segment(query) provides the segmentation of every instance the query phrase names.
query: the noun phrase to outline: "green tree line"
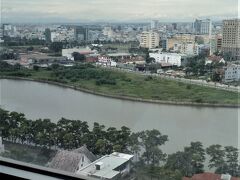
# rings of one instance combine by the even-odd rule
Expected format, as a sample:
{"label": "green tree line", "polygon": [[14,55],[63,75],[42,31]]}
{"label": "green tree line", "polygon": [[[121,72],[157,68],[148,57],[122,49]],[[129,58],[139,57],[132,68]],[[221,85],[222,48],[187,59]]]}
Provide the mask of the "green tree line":
{"label": "green tree line", "polygon": [[221,145],[212,145],[204,149],[202,142],[191,142],[190,146],[185,147],[183,151],[179,151],[172,154],[167,154],[160,149],[169,140],[167,135],[163,135],[156,129],[137,132],[133,132],[127,127],[123,126],[119,129],[112,127],[106,128],[105,126],[95,122],[91,129],[86,121],[73,120],[62,118],[56,123],[52,123],[50,119],[41,119],[33,120],[27,119],[23,113],[11,112],[1,109],[0,110],[0,128],[3,139],[12,142],[31,145],[48,149],[57,148],[70,150],[85,145],[95,154],[100,156],[114,152],[114,151],[134,154],[136,159],[134,168],[136,173],[141,172],[148,174],[152,177],[171,177],[173,179],[179,179],[179,177],[186,176],[190,177],[195,174],[204,172],[204,164],[207,154],[210,158],[208,167],[214,169],[216,173],[228,173],[234,176],[240,176],[240,164],[238,160],[238,149],[231,146],[222,147]]}

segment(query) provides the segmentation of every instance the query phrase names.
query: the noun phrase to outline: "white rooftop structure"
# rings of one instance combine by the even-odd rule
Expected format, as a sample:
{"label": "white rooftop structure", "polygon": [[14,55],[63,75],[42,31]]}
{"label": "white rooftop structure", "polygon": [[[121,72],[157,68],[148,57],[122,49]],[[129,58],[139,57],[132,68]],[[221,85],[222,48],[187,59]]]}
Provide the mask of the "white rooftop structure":
{"label": "white rooftop structure", "polygon": [[227,174],[222,174],[221,176],[221,180],[231,180],[231,175]]}
{"label": "white rooftop structure", "polygon": [[112,57],[119,57],[130,56],[133,54],[129,53],[111,53],[107,54],[107,56]]}
{"label": "white rooftop structure", "polygon": [[87,55],[88,54],[96,54],[97,52],[96,50],[92,50],[88,47],[83,47],[85,48],[74,48],[66,49],[62,49],[62,56],[64,56],[68,58],[69,59],[74,60],[72,54],[73,52],[77,52],[81,54]]}
{"label": "white rooftop structure", "polygon": [[[114,153],[104,156],[103,157],[84,167],[78,170],[77,174],[88,176],[89,176],[102,179],[112,179],[116,177],[121,175],[121,172],[127,171],[127,163],[135,156],[132,155],[121,153],[114,152]],[[124,168],[121,167],[126,165]]]}
{"label": "white rooftop structure", "polygon": [[181,66],[181,57],[183,57],[179,54],[175,53],[165,53],[162,52],[158,53],[149,53],[149,55],[152,59],[153,57],[157,63],[170,63],[168,64],[179,66],[177,67]]}

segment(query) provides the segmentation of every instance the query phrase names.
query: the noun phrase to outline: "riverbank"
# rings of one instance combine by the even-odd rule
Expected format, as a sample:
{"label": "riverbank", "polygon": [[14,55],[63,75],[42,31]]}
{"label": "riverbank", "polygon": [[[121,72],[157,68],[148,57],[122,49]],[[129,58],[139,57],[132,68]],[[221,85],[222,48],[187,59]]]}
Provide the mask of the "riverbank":
{"label": "riverbank", "polygon": [[240,104],[224,104],[217,103],[219,104],[213,103],[202,103],[178,101],[170,101],[151,99],[147,99],[132,97],[128,96],[124,96],[108,94],[92,90],[76,86],[62,83],[48,80],[44,79],[38,79],[21,77],[1,76],[0,75],[0,79],[8,79],[19,80],[32,81],[41,83],[45,83],[49,84],[66,88],[68,88],[83,92],[88,93],[99,96],[103,96],[104,97],[130,101],[147,103],[162,104],[170,105],[189,106],[209,107],[223,107],[236,108],[240,107]]}

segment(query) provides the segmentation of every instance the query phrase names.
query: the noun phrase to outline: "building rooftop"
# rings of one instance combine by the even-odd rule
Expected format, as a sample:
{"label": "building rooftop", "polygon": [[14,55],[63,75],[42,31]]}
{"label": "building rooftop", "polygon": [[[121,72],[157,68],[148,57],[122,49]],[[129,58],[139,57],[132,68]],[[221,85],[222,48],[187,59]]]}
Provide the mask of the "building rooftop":
{"label": "building rooftop", "polygon": [[[109,155],[103,156],[103,157],[84,167],[80,169],[77,173],[77,174],[91,176],[102,178],[110,179],[120,174],[120,172],[114,169],[116,169],[117,168],[128,161],[133,158],[133,155],[131,155],[120,153],[116,153],[116,152]],[[100,166],[98,171],[96,167],[96,166]]]}
{"label": "building rooftop", "polygon": [[223,59],[223,57],[219,56],[211,55],[213,56],[209,56],[207,59],[212,61],[217,62]]}
{"label": "building rooftop", "polygon": [[86,146],[83,146],[75,150],[73,150],[73,152],[81,154],[85,154],[86,157],[92,162],[96,160],[97,159],[95,155],[91,152],[88,150]]}
{"label": "building rooftop", "polygon": [[70,172],[76,172],[77,169],[79,165],[80,159],[81,159],[83,155],[75,152],[69,151],[62,150],[64,151],[59,151],[56,155],[52,160],[49,165],[50,168],[57,169]]}
{"label": "building rooftop", "polygon": [[54,169],[57,169],[70,172],[76,172],[78,169],[80,160],[84,155],[92,162],[96,160],[96,159],[95,155],[90,152],[87,148],[86,146],[83,146],[79,148],[71,151],[63,150],[58,151],[57,153],[48,166]]}
{"label": "building rooftop", "polygon": [[239,180],[239,178],[233,177],[232,177],[229,175],[223,175],[217,174],[206,172],[201,174],[196,174],[190,178],[186,177],[183,178],[183,180]]}
{"label": "building rooftop", "polygon": [[133,54],[127,53],[109,53],[111,54],[107,54],[107,56],[112,57],[126,56],[130,56]]}

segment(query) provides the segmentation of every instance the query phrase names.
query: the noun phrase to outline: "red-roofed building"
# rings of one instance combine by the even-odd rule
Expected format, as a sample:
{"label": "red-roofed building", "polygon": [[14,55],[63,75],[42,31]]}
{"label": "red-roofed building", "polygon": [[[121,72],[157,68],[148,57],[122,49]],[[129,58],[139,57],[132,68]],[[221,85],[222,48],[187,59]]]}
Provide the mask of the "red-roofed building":
{"label": "red-roofed building", "polygon": [[218,63],[225,63],[225,59],[224,61],[223,57],[219,56],[211,55],[213,56],[209,56],[206,60],[205,64]]}
{"label": "red-roofed building", "polygon": [[206,173],[198,174],[196,174],[190,178],[186,177],[185,177],[181,180],[240,180],[240,178],[232,177],[229,175],[221,175],[207,172]]}

